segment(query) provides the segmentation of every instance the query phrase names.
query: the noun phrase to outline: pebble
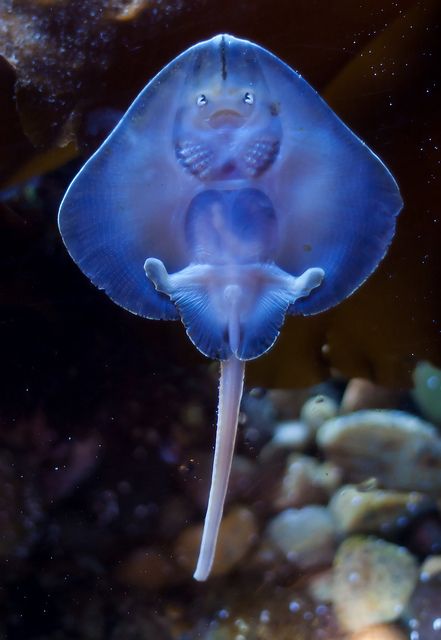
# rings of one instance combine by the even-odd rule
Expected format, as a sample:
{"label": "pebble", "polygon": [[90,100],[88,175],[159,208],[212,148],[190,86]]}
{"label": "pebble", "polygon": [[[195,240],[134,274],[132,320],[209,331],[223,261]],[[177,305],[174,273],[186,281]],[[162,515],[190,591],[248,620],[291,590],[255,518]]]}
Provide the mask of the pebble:
{"label": "pebble", "polygon": [[331,563],[334,554],[336,543],[336,535],[335,526],[328,510],[321,506],[308,506],[301,509],[288,509],[280,513],[269,523],[266,533],[268,538],[276,548],[283,552],[288,560],[302,569],[309,569]]}
{"label": "pebble", "polygon": [[278,423],[272,438],[262,449],[259,455],[259,461],[266,462],[275,456],[273,455],[283,451],[304,451],[311,443],[313,438],[309,427],[303,422],[291,420]]}
{"label": "pebble", "polygon": [[397,627],[394,625],[386,625],[382,624],[373,626],[351,635],[350,640],[407,640],[407,636]]}
{"label": "pebble", "polygon": [[421,567],[420,575],[420,579],[424,582],[436,576],[441,576],[441,555],[435,555],[431,556],[428,556],[424,561]]}
{"label": "pebble", "polygon": [[380,490],[376,489],[365,491],[354,485],[346,485],[334,494],[329,504],[330,511],[334,518],[338,531],[346,534],[358,532],[363,533],[390,532],[407,521],[415,509],[424,499],[423,494]]}
{"label": "pebble", "polygon": [[[317,606],[301,591],[286,587],[270,587],[260,584],[256,585],[230,586],[223,594],[222,607],[203,624],[202,620],[192,634],[185,634],[186,638],[205,640],[343,640],[343,635],[337,624],[331,607],[324,605]],[[210,609],[213,610],[213,595],[211,595]],[[199,617],[203,619],[200,610]]]}
{"label": "pebble", "polygon": [[300,413],[300,418],[310,429],[314,433],[327,420],[335,417],[338,413],[339,408],[337,402],[332,398],[328,396],[320,394],[312,397],[307,400],[303,406]]}
{"label": "pebble", "polygon": [[350,481],[357,482],[373,477],[386,489],[420,491],[435,494],[441,492],[441,438],[433,426],[413,415],[398,411],[380,411],[366,410],[332,419],[324,423],[317,433],[317,444],[324,450],[326,457],[342,467]]}
{"label": "pebble", "polygon": [[425,417],[439,425],[441,424],[441,370],[426,362],[423,361],[418,363],[413,373],[413,379],[414,383],[413,396],[420,410]]}
{"label": "pebble", "polygon": [[341,483],[341,470],[332,463],[320,463],[316,458],[295,454],[288,457],[285,473],[274,497],[274,504],[278,510],[289,508],[298,508],[310,504],[318,504],[327,503],[330,497]]}
{"label": "pebble", "polygon": [[298,418],[302,407],[308,397],[308,389],[271,389],[268,393],[268,397],[272,404],[276,412],[279,419],[286,420],[290,420]]}
{"label": "pebble", "polygon": [[340,414],[346,414],[365,409],[391,409],[397,406],[403,396],[403,392],[395,390],[375,384],[369,380],[360,378],[352,378],[349,382],[343,395],[340,407]]}
{"label": "pebble", "polygon": [[337,616],[343,627],[352,632],[360,631],[371,625],[396,621],[406,606],[418,579],[418,567],[415,559],[406,549],[374,537],[352,536],[343,542],[337,552],[334,562],[334,587],[333,600]]}
{"label": "pebble", "polygon": [[[222,521],[211,576],[225,575],[237,564],[242,560],[257,538],[257,524],[253,513],[248,508],[236,506],[229,511]],[[180,535],[175,543],[174,550],[175,559],[182,568],[189,572],[193,573],[199,551],[203,524],[187,527]]]}
{"label": "pebble", "polygon": [[307,592],[316,602],[323,603],[332,603],[333,597],[333,592],[334,576],[332,568],[328,568],[323,571],[317,572],[310,576],[307,583]]}
{"label": "pebble", "polygon": [[177,574],[176,566],[170,560],[164,552],[159,549],[153,548],[138,548],[131,553],[126,560],[123,561],[117,572],[117,578],[123,585],[153,590],[160,589],[176,582]]}

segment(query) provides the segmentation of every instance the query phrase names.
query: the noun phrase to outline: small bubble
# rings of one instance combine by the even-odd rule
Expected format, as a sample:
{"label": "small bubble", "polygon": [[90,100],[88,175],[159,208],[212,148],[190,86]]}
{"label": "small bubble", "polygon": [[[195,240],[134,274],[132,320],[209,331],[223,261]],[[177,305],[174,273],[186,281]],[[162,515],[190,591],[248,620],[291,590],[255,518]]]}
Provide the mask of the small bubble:
{"label": "small bubble", "polygon": [[439,389],[440,385],[440,379],[437,375],[433,375],[428,378],[426,383],[428,388],[431,390]]}
{"label": "small bubble", "polygon": [[234,624],[238,629],[241,634],[243,633],[247,633],[249,629],[249,626],[243,619],[239,618],[237,619],[236,619]]}
{"label": "small bubble", "polygon": [[318,604],[316,608],[316,613],[318,616],[322,616],[327,614],[329,609],[328,610],[328,606],[324,604]]}
{"label": "small bubble", "polygon": [[229,610],[227,609],[222,609],[218,612],[218,616],[221,620],[225,620],[229,618],[230,614]]}
{"label": "small bubble", "polygon": [[301,607],[300,608],[300,604],[297,601],[293,600],[295,601],[291,601],[289,605],[289,610],[292,612],[290,613],[295,613],[299,611]]}
{"label": "small bubble", "polygon": [[361,577],[359,573],[354,571],[349,574],[348,579],[350,583],[355,584],[359,583],[361,581]]}
{"label": "small bubble", "polygon": [[260,622],[264,624],[268,624],[270,621],[271,617],[270,612],[266,609],[264,610],[262,610],[260,614]]}

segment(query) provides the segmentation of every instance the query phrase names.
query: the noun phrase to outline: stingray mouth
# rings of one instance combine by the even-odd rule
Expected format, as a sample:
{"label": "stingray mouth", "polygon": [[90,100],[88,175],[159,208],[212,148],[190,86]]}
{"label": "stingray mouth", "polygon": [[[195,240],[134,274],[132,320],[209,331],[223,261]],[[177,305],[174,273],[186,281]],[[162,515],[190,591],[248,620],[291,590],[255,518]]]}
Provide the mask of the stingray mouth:
{"label": "stingray mouth", "polygon": [[210,116],[209,121],[210,126],[215,129],[224,128],[237,128],[242,126],[245,120],[244,116],[240,112],[230,109],[222,109],[215,112]]}

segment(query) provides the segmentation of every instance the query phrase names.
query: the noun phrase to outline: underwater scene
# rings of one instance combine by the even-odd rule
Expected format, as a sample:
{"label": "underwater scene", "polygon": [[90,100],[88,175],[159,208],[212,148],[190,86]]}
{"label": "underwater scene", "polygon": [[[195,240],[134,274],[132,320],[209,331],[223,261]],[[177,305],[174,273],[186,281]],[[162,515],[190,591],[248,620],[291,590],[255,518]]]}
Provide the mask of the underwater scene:
{"label": "underwater scene", "polygon": [[441,6],[438,0],[351,1],[289,0],[0,0],[0,640],[441,640],[441,151]]}

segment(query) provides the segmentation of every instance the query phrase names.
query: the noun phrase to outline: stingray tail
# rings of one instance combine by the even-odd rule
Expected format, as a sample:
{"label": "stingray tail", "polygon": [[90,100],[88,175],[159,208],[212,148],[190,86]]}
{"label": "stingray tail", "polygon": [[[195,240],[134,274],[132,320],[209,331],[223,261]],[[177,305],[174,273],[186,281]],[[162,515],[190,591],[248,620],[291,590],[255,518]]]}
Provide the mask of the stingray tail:
{"label": "stingray tail", "polygon": [[211,486],[199,555],[194,577],[197,581],[205,581],[208,577],[213,563],[220,524],[222,517],[235,444],[239,411],[243,388],[245,363],[233,355],[225,361],[221,361],[218,411],[216,441]]}

